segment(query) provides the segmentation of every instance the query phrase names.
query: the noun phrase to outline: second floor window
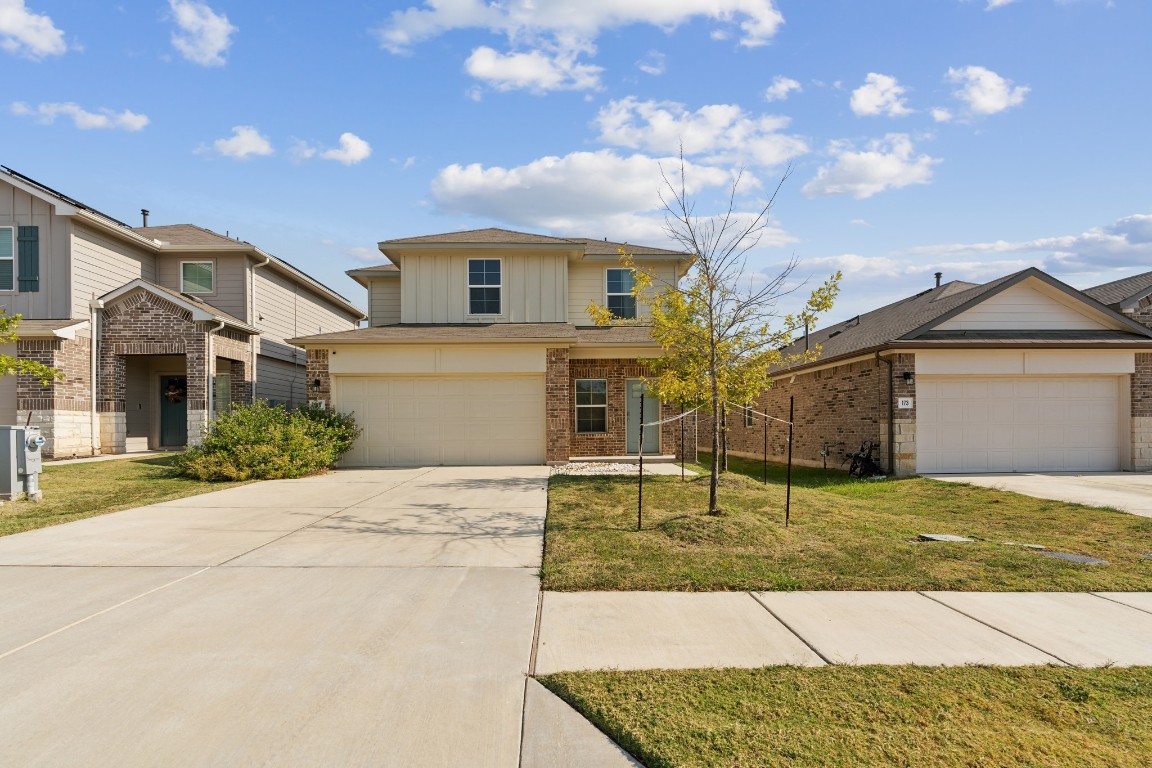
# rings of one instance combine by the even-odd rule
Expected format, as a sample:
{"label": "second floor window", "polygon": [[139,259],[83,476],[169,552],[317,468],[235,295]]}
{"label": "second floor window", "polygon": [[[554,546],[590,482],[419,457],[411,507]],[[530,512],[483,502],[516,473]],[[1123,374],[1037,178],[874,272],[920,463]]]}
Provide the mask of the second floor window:
{"label": "second floor window", "polygon": [[501,315],[501,259],[468,259],[468,273],[469,315]]}
{"label": "second floor window", "polygon": [[213,262],[181,262],[181,292],[191,294],[214,292],[214,267]]}
{"label": "second floor window", "polygon": [[622,319],[635,319],[637,315],[635,297],[632,292],[634,285],[634,277],[632,269],[607,269],[606,289],[607,307],[615,317]]}

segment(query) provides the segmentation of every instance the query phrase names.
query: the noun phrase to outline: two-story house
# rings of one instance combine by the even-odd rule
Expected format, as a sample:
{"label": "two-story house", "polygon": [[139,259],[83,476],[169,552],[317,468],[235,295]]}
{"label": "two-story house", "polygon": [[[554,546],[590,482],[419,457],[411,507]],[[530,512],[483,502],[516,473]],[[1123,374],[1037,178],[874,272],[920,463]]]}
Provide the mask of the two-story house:
{"label": "two-story house", "polygon": [[5,353],[40,361],[61,371],[65,378],[46,387],[27,375],[0,377],[0,423],[39,424],[47,441],[44,453],[57,457],[125,452],[128,447],[175,448],[196,442],[208,421],[230,404],[260,398],[291,404],[304,403],[308,397],[305,354],[285,341],[301,334],[355,329],[366,315],[344,297],[283,261],[250,244],[191,225],[132,227],[5,167],[0,174],[0,304],[8,314],[21,314],[16,345],[8,344]]}
{"label": "two-story house", "polygon": [[[642,360],[661,354],[643,324],[596,327],[586,311],[591,302],[610,308],[618,317],[643,319],[648,309],[632,297],[632,272],[619,264],[622,247],[660,283],[675,284],[689,269],[693,257],[683,252],[597,240],[560,238],[492,228],[380,242],[379,247],[389,263],[348,272],[369,291],[369,328],[303,336],[290,340],[308,351],[310,397],[354,413],[365,433],[341,464],[348,466],[567,462],[571,458],[635,455],[639,449],[641,425],[673,412],[644,394]],[[644,454],[681,454],[680,425],[670,423],[662,428],[648,427],[644,435]],[[689,459],[695,454],[695,435],[689,430],[686,440]]]}

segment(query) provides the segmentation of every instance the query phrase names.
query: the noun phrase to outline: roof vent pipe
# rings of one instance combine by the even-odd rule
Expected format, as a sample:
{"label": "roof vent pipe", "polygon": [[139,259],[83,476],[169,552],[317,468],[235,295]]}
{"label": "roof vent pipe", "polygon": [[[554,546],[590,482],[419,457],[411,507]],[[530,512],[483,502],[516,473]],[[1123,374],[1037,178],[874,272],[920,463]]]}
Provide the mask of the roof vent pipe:
{"label": "roof vent pipe", "polygon": [[140,211],[143,221],[143,227],[148,227],[148,217],[150,213],[148,209],[143,209],[143,207]]}
{"label": "roof vent pipe", "polygon": [[935,280],[935,287],[937,288],[941,287],[942,272],[934,272]]}
{"label": "roof vent pipe", "polygon": [[805,343],[805,350],[807,353],[810,349],[809,344],[809,324],[806,320],[805,325],[805,333],[804,337]]}

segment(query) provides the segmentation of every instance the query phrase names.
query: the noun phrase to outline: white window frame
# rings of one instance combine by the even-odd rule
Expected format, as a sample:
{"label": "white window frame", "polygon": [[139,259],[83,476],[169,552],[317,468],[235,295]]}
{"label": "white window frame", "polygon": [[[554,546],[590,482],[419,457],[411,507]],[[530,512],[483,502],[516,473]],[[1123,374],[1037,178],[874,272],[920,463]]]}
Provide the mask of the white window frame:
{"label": "white window frame", "polygon": [[636,270],[622,267],[609,267],[605,269],[604,278],[605,306],[607,309],[609,303],[608,298],[614,296],[628,296],[634,298],[634,314],[632,318],[619,318],[622,319],[638,319],[640,316],[640,307],[635,295],[630,292],[626,293],[609,293],[608,288],[608,273],[613,270],[628,271],[632,273],[633,284],[635,285],[635,276]]}
{"label": "white window frame", "polygon": [[4,237],[5,229],[8,233],[8,236],[11,247],[11,259],[1,259],[12,261],[12,281],[10,286],[0,286],[0,292],[15,292],[18,284],[18,275],[16,274],[17,262],[17,252],[18,246],[17,239],[17,228],[14,226],[0,226],[0,237]]}
{"label": "white window frame", "polygon": [[[207,260],[184,260],[180,261],[180,293],[192,295],[200,294],[207,295],[214,295],[216,292],[217,281],[216,280],[216,264],[215,260],[209,259]],[[208,291],[189,291],[185,289],[184,266],[187,264],[209,265],[211,270],[212,286],[212,290]]]}
{"label": "white window frame", "polygon": [[[502,317],[505,313],[505,307],[503,287],[505,272],[505,265],[503,257],[469,257],[466,261],[466,294],[465,299],[467,303],[466,311],[467,317]],[[500,266],[500,285],[472,285],[470,277],[471,272],[470,265],[472,261],[497,261]],[[473,313],[471,303],[471,288],[497,288],[499,292],[500,311],[496,313]]]}
{"label": "white window frame", "polygon": [[751,406],[744,406],[745,426],[746,428],[750,428],[754,426],[754,417],[753,410]]}
{"label": "white window frame", "polygon": [[[608,421],[607,417],[608,399],[608,383],[607,379],[601,378],[581,378],[573,380],[573,402],[574,406],[573,421],[573,433],[578,434],[588,435],[597,434],[608,434]],[[604,382],[604,394],[605,402],[602,404],[579,404],[577,401],[577,387],[578,383],[583,381]],[[604,429],[599,431],[580,431],[579,426],[579,412],[581,408],[589,409],[592,408],[602,408],[604,412]]]}

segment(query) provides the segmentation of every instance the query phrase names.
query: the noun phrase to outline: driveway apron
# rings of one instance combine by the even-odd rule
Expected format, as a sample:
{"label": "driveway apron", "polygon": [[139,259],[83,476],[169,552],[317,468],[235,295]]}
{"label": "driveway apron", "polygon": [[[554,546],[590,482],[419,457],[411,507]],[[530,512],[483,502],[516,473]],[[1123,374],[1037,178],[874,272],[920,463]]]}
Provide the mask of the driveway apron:
{"label": "driveway apron", "polygon": [[264,482],[0,539],[0,765],[105,766],[367,766],[517,766],[524,697],[537,606],[547,475],[543,466],[344,471],[305,480]]}

